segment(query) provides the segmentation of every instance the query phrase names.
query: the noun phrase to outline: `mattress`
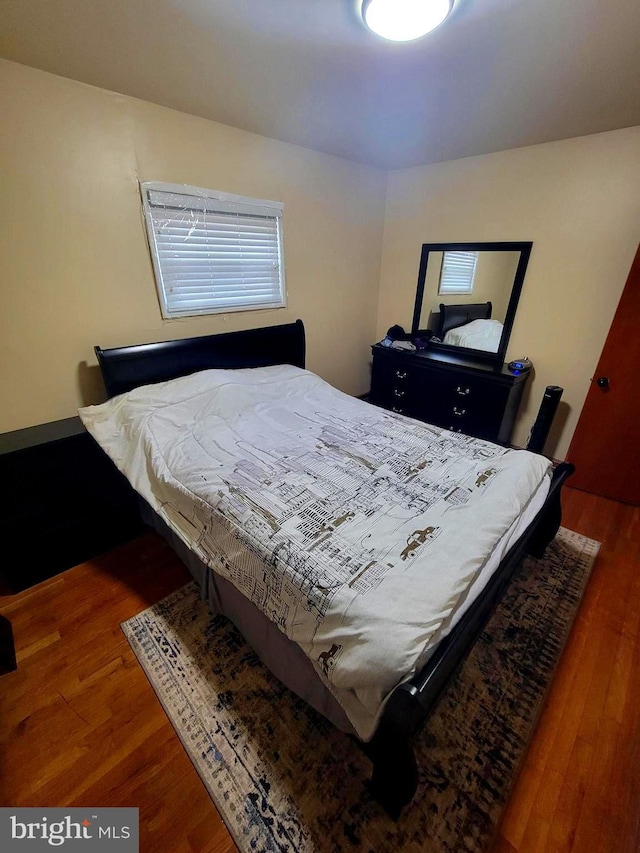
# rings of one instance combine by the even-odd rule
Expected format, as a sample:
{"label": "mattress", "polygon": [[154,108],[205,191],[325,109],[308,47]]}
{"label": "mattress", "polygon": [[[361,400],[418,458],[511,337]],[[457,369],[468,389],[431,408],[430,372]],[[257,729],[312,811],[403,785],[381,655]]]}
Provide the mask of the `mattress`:
{"label": "mattress", "polygon": [[524,451],[513,451],[389,413],[342,394],[308,371],[286,366],[232,371],[212,370],[138,389],[80,413],[85,425],[149,504],[195,555],[243,594],[303,651],[362,739],[370,739],[391,690],[420,668],[476,595],[515,537],[524,517],[543,500],[550,468],[547,460]]}

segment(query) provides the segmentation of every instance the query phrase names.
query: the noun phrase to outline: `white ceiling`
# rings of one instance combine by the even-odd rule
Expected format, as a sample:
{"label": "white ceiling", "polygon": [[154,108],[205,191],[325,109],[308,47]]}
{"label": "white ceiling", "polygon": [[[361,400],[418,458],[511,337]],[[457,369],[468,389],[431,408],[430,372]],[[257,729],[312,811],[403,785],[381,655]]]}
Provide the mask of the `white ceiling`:
{"label": "white ceiling", "polygon": [[366,30],[359,19],[356,0],[2,0],[0,7],[0,56],[48,71],[272,137],[385,168],[395,168],[440,161],[640,124],[640,0],[459,0],[449,21],[424,39],[405,45],[383,42]]}

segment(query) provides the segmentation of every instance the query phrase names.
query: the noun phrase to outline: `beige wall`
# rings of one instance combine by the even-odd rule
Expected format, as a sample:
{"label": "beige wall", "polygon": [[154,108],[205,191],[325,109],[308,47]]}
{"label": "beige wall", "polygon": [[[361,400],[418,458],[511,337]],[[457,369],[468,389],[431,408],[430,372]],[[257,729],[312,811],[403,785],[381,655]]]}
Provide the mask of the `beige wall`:
{"label": "beige wall", "polygon": [[[0,211],[0,285],[2,298],[0,318],[0,432],[73,415],[80,404],[99,401],[103,395],[92,346],[113,346],[219,332],[304,319],[307,330],[309,367],[346,392],[361,393],[369,388],[368,348],[375,334],[386,177],[382,172],[85,85],[5,61],[0,61],[0,180],[3,184]],[[284,202],[284,244],[288,297],[288,308],[167,321],[161,319],[140,212],[138,179],[190,184]]]}
{"label": "beige wall", "polygon": [[[2,308],[0,315],[0,432],[72,415],[80,404],[98,401],[103,396],[92,345],[113,346],[274,324],[303,317],[308,331],[308,366],[345,391],[359,394],[369,387],[369,344],[396,322],[410,327],[421,243],[533,239],[534,247],[508,355],[529,355],[535,363],[535,376],[517,424],[515,440],[524,443],[546,384],[561,384],[566,391],[551,450],[564,456],[640,236],[640,127],[390,173],[382,172],[0,60],[0,281]],[[138,179],[185,183],[283,201],[288,308],[165,321],[160,316],[140,212]]]}
{"label": "beige wall", "polygon": [[444,242],[533,240],[534,246],[507,355],[508,359],[527,354],[534,362],[536,372],[521,410],[513,439],[524,444],[546,386],[553,383],[565,387],[564,402],[548,450],[564,457],[640,238],[640,127],[611,132],[395,172],[389,174],[378,321],[378,336],[395,322],[410,328],[421,246],[422,242]]}

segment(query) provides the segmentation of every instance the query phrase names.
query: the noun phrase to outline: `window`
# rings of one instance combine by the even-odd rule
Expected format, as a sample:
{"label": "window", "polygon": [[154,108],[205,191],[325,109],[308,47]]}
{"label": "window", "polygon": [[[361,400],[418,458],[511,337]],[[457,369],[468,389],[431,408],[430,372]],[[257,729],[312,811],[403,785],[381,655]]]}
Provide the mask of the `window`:
{"label": "window", "polygon": [[477,252],[449,251],[443,253],[443,259],[438,293],[443,294],[472,294],[478,254]]}
{"label": "window", "polygon": [[282,244],[282,204],[186,186],[144,182],[141,186],[144,214],[159,298],[163,317],[170,318],[234,311],[282,307],[286,305]]}

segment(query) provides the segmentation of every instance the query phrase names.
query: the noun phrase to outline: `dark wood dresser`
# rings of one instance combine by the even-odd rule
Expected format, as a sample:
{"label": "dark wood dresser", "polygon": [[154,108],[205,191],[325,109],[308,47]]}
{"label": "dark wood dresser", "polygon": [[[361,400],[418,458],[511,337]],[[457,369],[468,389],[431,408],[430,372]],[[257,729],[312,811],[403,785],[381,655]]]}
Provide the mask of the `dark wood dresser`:
{"label": "dark wood dresser", "polygon": [[376,344],[372,347],[373,357],[372,384],[370,402],[393,411],[442,427],[506,445],[510,440],[516,416],[529,373],[515,375],[505,367],[493,365],[442,352],[396,350]]}
{"label": "dark wood dresser", "polygon": [[84,428],[79,418],[75,417],[0,435],[0,476],[4,491],[4,509],[0,526],[5,553],[0,575],[12,591],[19,591],[103,552],[137,535],[142,529],[134,492],[110,460]]}

